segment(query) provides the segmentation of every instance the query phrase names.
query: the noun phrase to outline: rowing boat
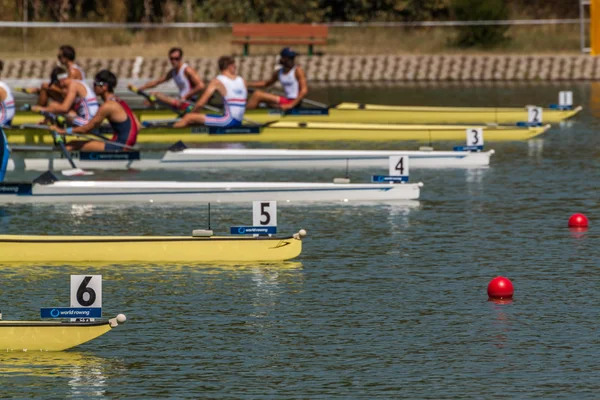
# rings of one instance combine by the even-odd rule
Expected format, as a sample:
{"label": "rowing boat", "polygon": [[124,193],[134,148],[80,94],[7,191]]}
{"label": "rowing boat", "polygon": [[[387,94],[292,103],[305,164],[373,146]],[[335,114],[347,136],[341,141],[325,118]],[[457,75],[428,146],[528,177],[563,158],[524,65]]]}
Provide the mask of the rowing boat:
{"label": "rowing boat", "polygon": [[404,200],[418,199],[423,183],[399,184],[371,183],[355,184],[343,183],[265,182],[190,182],[168,181],[88,181],[78,180],[60,181],[49,170],[31,182],[0,183],[0,204],[11,203],[83,203],[87,204],[104,203],[158,202],[167,203],[228,203],[247,202],[262,198],[289,203],[308,202],[373,201]]}
{"label": "rowing boat", "polygon": [[[0,321],[0,351],[61,351],[75,347],[103,335],[126,320],[125,315],[120,314],[114,318],[104,321],[80,322],[36,321]],[[25,250],[21,247],[22,255],[34,253],[34,249]],[[68,251],[63,247],[63,251]]]}
{"label": "rowing boat", "polygon": [[[486,142],[507,141],[522,141],[540,135],[549,129],[551,125],[539,126],[496,126],[428,125],[359,124],[350,123],[288,122],[283,121],[257,127],[249,126],[234,128],[211,128],[200,126],[181,128],[172,128],[164,126],[155,126],[142,129],[138,135],[137,143],[173,143],[179,140],[189,143],[224,142],[302,142],[325,141],[419,141],[423,142],[452,141],[464,142],[466,129],[480,128],[484,130]],[[4,130],[11,144],[49,144],[54,141],[50,132],[40,129],[40,126],[24,126]]]}
{"label": "rowing boat", "polygon": [[0,262],[105,262],[110,263],[153,262],[191,263],[210,262],[255,262],[280,261],[292,259],[300,255],[302,248],[302,239],[307,233],[301,229],[298,233],[287,237],[241,235],[219,236],[205,235],[206,230],[197,236],[125,236],[50,236],[0,235]]}
{"label": "rowing boat", "polygon": [[[345,169],[369,168],[387,169],[390,156],[409,156],[411,168],[463,168],[488,166],[494,150],[483,152],[457,151],[385,151],[322,150],[256,149],[204,149],[188,148],[182,143],[177,143],[164,153],[132,151],[108,152],[74,152],[70,155],[76,160],[79,167],[88,170],[121,170],[125,169],[148,170],[162,169],[175,170],[208,170],[241,168],[245,170],[252,169],[313,169],[328,168]],[[35,171],[60,170],[71,168],[69,162],[59,150],[52,147],[30,146],[12,146],[11,157],[6,170],[11,171],[31,170]]]}
{"label": "rowing boat", "polygon": [[[323,109],[302,109],[290,111],[284,114],[279,110],[249,110],[246,114],[248,118],[260,123],[265,123],[274,121],[303,122],[364,123],[395,124],[485,124],[489,123],[502,124],[512,124],[529,120],[527,107],[517,108],[487,107],[434,107],[396,106],[349,103],[342,103],[331,107]],[[581,111],[583,107],[552,107],[543,109],[543,122],[548,123],[556,123],[574,116]],[[141,121],[150,121],[160,119],[174,118],[175,114],[169,110],[164,109],[136,111]],[[32,113],[18,112],[13,121],[14,124],[28,124],[40,121],[40,116]]]}

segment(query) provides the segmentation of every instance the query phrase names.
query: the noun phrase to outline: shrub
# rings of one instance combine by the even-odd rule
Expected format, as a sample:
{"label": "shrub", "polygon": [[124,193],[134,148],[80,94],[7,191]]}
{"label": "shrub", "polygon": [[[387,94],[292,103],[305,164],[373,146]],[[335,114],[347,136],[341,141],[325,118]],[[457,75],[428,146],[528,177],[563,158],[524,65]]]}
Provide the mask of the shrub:
{"label": "shrub", "polygon": [[[511,16],[505,0],[453,0],[452,9],[455,18],[460,21],[480,21],[507,20]],[[505,25],[500,26],[496,25],[485,25],[483,26],[462,26],[457,28],[458,34],[456,40],[456,44],[461,47],[489,47],[497,45],[507,40],[506,33],[509,27]]]}

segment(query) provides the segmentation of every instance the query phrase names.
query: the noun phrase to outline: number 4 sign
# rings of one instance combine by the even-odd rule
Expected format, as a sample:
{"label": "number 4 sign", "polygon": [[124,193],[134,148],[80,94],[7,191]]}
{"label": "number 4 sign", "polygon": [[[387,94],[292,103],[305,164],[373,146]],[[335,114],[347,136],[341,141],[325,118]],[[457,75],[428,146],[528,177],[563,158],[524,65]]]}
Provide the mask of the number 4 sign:
{"label": "number 4 sign", "polygon": [[102,275],[71,275],[71,307],[95,307],[102,308]]}

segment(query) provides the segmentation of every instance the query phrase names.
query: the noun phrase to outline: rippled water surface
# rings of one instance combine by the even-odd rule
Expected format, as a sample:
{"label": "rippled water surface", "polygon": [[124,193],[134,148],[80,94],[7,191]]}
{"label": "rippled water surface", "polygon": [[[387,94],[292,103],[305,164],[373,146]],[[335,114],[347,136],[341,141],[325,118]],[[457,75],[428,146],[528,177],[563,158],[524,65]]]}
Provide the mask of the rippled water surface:
{"label": "rippled water surface", "polygon": [[[0,394],[4,397],[63,398],[67,397],[313,398],[597,398],[600,388],[597,376],[599,266],[598,256],[599,122],[591,113],[589,85],[530,86],[468,87],[335,88],[321,90],[316,99],[406,104],[505,105],[555,103],[558,90],[574,88],[576,101],[586,108],[579,117],[530,142],[487,144],[496,150],[490,169],[411,171],[411,180],[425,182],[420,201],[406,204],[341,204],[298,206],[279,205],[279,227],[282,232],[308,231],[302,256],[292,262],[255,265],[25,265],[0,267],[0,305],[5,319],[38,319],[40,306],[68,305],[70,274],[93,273],[103,274],[104,316],[126,313],[128,323],[74,350],[56,354],[22,353],[0,354]],[[184,234],[206,226],[206,205],[187,206],[149,205],[122,207],[115,205],[94,206],[84,205],[7,206],[0,208],[0,221],[3,233],[116,234]],[[329,180],[341,171],[231,171],[224,173],[127,173],[126,179]],[[225,232],[231,224],[251,223],[251,205],[213,206],[211,223],[216,231]],[[512,304],[487,302],[486,285],[497,274],[511,278],[517,290]],[[573,212],[586,212],[593,226],[586,232],[571,232],[565,224]],[[371,171],[350,171],[354,181],[366,181]],[[369,148],[384,148],[382,144],[371,143]],[[115,178],[114,172],[99,177]]]}

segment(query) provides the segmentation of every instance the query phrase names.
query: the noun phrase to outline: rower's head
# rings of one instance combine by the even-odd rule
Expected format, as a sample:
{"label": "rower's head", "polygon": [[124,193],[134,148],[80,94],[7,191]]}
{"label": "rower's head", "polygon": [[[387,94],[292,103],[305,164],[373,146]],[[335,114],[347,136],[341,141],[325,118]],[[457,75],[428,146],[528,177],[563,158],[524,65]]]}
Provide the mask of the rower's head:
{"label": "rower's head", "polygon": [[221,73],[225,73],[226,72],[232,75],[237,75],[237,67],[236,67],[234,58],[230,56],[223,56],[219,58],[218,63],[218,67]]}
{"label": "rower's head", "polygon": [[180,48],[171,48],[169,51],[169,59],[171,63],[172,66],[176,68],[181,66],[183,62],[183,50]]}
{"label": "rower's head", "polygon": [[110,71],[105,69],[97,73],[94,80],[94,91],[97,96],[101,96],[107,93],[114,93],[114,90],[118,83],[116,75]]}
{"label": "rower's head", "polygon": [[66,88],[67,84],[67,81],[69,77],[68,71],[63,67],[58,66],[54,68],[51,73],[50,81],[50,85],[54,84],[60,87],[65,88]]}
{"label": "rower's head", "polygon": [[297,54],[297,53],[292,50],[292,49],[285,47],[280,53],[280,59],[279,63],[286,68],[292,68],[295,64],[295,58]]}
{"label": "rower's head", "polygon": [[66,65],[70,62],[74,62],[76,55],[75,50],[72,46],[68,45],[62,45],[64,46],[60,46],[59,51],[57,56],[58,60],[62,65]]}

